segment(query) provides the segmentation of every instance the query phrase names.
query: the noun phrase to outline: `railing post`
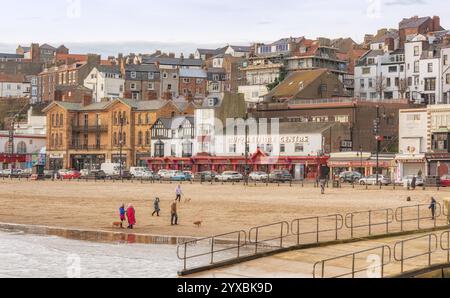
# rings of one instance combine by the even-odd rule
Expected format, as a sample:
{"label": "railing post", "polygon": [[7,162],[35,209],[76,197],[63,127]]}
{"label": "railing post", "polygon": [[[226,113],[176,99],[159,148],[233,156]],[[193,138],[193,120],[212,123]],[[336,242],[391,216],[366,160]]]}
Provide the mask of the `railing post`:
{"label": "railing post", "polygon": [[324,273],[325,269],[325,261],[323,261],[322,264],[322,280],[325,276],[325,271]]}
{"label": "railing post", "polygon": [[373,211],[369,210],[369,236],[373,235],[372,234],[372,212]]}
{"label": "railing post", "polygon": [[382,253],[381,262],[382,260],[381,267],[381,278],[384,278],[384,267],[385,261],[384,263],[385,253],[385,246],[383,246],[382,249]]}
{"label": "railing post", "polygon": [[283,237],[284,223],[281,223],[281,228],[280,243],[280,249],[284,248],[283,247]]}
{"label": "railing post", "polygon": [[338,238],[338,215],[336,215],[335,219],[336,217],[335,228],[336,228],[335,233],[335,239],[337,242]]}
{"label": "railing post", "polygon": [[319,243],[320,239],[319,231],[319,227],[320,223],[319,222],[320,220],[318,216],[316,219],[316,243]]}
{"label": "railing post", "polygon": [[211,264],[214,264],[214,237],[212,237],[211,242]]}
{"label": "railing post", "polygon": [[259,230],[257,227],[256,232],[256,233],[255,237],[256,235],[255,242],[255,255],[257,254],[258,250],[258,238]]}
{"label": "railing post", "polygon": [[404,242],[405,244],[404,240],[401,244],[401,272],[403,275],[404,271]]}
{"label": "railing post", "polygon": [[355,261],[356,255],[354,252],[352,260],[352,277],[354,280],[355,276]]}
{"label": "railing post", "polygon": [[300,220],[297,220],[297,245],[300,245]]}
{"label": "railing post", "polygon": [[354,237],[354,215],[352,212],[351,217],[351,239],[355,238]]}
{"label": "railing post", "polygon": [[389,209],[387,209],[386,212],[386,234],[389,234]]}
{"label": "railing post", "polygon": [[241,232],[239,232],[238,235],[238,241],[237,254],[237,258],[240,258],[240,248],[241,236]]}
{"label": "railing post", "polygon": [[429,238],[429,267],[431,266],[432,260],[432,251],[431,246],[432,236],[430,233]]}
{"label": "railing post", "polygon": [[403,232],[403,207],[400,207],[401,215],[401,232]]}
{"label": "railing post", "polygon": [[184,270],[188,269],[187,268],[187,241],[184,245]]}
{"label": "railing post", "polygon": [[420,214],[420,205],[418,205],[418,211],[417,209],[418,213],[418,230],[420,230],[420,219],[421,221]]}

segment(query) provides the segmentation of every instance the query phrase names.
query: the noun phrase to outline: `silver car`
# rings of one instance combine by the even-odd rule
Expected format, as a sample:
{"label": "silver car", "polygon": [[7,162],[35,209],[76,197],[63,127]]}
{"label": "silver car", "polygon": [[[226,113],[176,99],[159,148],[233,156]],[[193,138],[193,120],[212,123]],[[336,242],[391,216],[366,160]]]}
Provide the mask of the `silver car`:
{"label": "silver car", "polygon": [[[362,185],[377,185],[377,175],[370,175],[372,176],[365,177],[359,180],[359,184]],[[390,178],[387,177],[382,175],[378,175],[378,185],[389,185],[392,183]]]}
{"label": "silver car", "polygon": [[224,182],[238,182],[243,180],[243,175],[237,172],[227,171],[228,172],[223,172],[222,174],[215,177],[216,182],[217,181]]}

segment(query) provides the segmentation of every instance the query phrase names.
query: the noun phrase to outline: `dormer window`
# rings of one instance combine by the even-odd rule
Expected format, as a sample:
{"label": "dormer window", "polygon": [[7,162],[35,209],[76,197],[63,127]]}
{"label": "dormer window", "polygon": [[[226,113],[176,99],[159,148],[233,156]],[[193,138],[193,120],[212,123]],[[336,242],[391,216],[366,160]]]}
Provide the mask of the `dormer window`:
{"label": "dormer window", "polygon": [[132,79],[136,79],[137,75],[137,73],[135,72],[131,72],[131,75],[130,75]]}

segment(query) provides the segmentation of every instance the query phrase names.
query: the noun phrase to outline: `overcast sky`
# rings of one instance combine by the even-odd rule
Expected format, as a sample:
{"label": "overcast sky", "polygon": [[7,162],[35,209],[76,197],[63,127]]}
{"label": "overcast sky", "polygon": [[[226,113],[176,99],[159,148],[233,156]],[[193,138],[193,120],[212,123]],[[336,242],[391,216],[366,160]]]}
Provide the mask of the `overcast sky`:
{"label": "overcast sky", "polygon": [[2,1],[0,51],[13,51],[17,44],[29,44],[30,42],[49,43],[56,45],[63,43],[69,46],[74,53],[83,51],[100,52],[107,55],[119,52],[151,52],[157,48],[179,52],[184,51],[191,51],[198,46],[218,46],[224,44],[243,44],[259,41],[272,41],[282,37],[296,36],[319,37],[352,37],[356,42],[361,42],[365,33],[374,33],[378,28],[387,27],[397,28],[401,18],[416,15],[427,16],[440,15],[442,24],[446,28],[450,28],[450,13],[447,0],[260,0],[166,0],[160,1],[134,0],[23,0],[21,1]]}

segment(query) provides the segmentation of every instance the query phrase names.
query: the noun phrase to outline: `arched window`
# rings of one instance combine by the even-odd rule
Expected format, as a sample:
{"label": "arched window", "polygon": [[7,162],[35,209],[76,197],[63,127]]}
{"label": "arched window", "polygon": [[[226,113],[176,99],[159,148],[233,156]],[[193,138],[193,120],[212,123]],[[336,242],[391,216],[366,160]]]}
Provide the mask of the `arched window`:
{"label": "arched window", "polygon": [[55,127],[55,116],[53,113],[51,116],[51,121],[52,127]]}
{"label": "arched window", "polygon": [[142,125],[142,116],[140,113],[138,116],[138,125]]}
{"label": "arched window", "polygon": [[122,140],[122,144],[125,146],[127,142],[126,138],[126,134],[127,133],[123,132]]}
{"label": "arched window", "polygon": [[115,132],[114,131],[113,138],[113,145],[117,145],[118,143],[117,137],[117,133]]}
{"label": "arched window", "polygon": [[60,126],[63,126],[64,124],[64,119],[63,114],[60,114]]}
{"label": "arched window", "polygon": [[17,153],[20,154],[26,154],[27,152],[27,146],[25,142],[22,141],[17,144]]}
{"label": "arched window", "polygon": [[12,148],[13,150],[12,146],[12,143],[8,141],[5,143],[5,145],[4,152],[7,153],[12,153]]}
{"label": "arched window", "polygon": [[56,117],[55,121],[55,125],[53,126],[57,127],[59,124],[59,114],[56,114],[55,117]]}

